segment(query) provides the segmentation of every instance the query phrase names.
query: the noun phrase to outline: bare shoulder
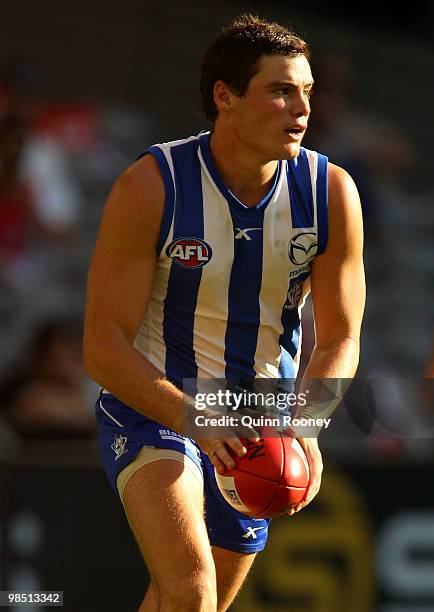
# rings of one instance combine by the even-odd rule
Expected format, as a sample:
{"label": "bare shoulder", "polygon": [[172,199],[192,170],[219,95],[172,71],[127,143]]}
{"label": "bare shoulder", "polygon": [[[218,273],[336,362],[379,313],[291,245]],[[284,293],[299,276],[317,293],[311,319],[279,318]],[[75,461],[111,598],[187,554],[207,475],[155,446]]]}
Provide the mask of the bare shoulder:
{"label": "bare shoulder", "polygon": [[129,166],[118,179],[127,189],[131,189],[144,196],[151,196],[152,199],[164,197],[164,183],[156,160],[153,155],[149,154],[144,156]]}
{"label": "bare shoulder", "polygon": [[[124,250],[139,244],[153,248],[158,240],[164,208],[165,194],[164,183],[157,162],[152,155],[147,155],[131,165],[118,177],[114,183],[105,205],[100,226],[99,243],[104,238],[108,238],[123,244]],[[147,240],[142,240],[145,235]]]}
{"label": "bare shoulder", "polygon": [[360,210],[360,200],[357,188],[354,181],[348,172],[334,164],[328,163],[328,189],[329,205],[341,212],[355,212]]}
{"label": "bare shoulder", "polygon": [[164,184],[156,159],[151,155],[146,155],[131,165],[116,179],[107,203],[108,207],[114,200],[114,206],[118,205],[124,212],[128,212],[139,217],[144,216],[148,222],[155,221],[158,225],[163,214],[165,191]]}
{"label": "bare shoulder", "polygon": [[343,246],[346,241],[356,242],[361,244],[363,241],[363,226],[361,204],[359,194],[355,183],[350,174],[340,167],[330,163],[328,165],[328,207],[329,211],[328,215],[329,225],[329,247],[335,244]]}

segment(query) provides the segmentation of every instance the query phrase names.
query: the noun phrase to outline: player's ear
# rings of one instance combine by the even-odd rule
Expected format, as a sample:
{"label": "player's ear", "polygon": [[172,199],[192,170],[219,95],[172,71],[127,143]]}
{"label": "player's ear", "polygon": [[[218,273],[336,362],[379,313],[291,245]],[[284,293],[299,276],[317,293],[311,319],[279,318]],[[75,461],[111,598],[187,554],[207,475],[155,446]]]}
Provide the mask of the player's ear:
{"label": "player's ear", "polygon": [[214,102],[218,111],[221,112],[228,112],[232,105],[232,99],[233,95],[228,86],[222,80],[218,80],[214,85]]}

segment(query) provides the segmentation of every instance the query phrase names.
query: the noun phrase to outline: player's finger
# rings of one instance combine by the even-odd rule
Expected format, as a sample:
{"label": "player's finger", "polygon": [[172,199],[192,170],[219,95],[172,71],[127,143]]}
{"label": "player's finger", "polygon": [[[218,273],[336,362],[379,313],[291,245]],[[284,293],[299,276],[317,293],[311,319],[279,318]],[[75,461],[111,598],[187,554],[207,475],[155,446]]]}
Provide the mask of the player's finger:
{"label": "player's finger", "polygon": [[240,457],[242,457],[246,454],[247,450],[246,448],[239,438],[235,437],[233,438],[226,438],[225,441],[228,446]]}
{"label": "player's finger", "polygon": [[249,440],[255,443],[259,442],[261,438],[260,437],[259,435],[255,433],[248,436],[243,436],[245,437]]}
{"label": "player's finger", "polygon": [[221,445],[215,449],[214,454],[220,461],[223,465],[225,467],[232,469],[236,466],[235,462],[224,445]]}
{"label": "player's finger", "polygon": [[307,489],[304,497],[302,501],[295,506],[295,511],[298,512],[310,503],[315,497],[319,491],[320,486],[320,482],[314,482],[312,481],[309,485]]}
{"label": "player's finger", "polygon": [[224,464],[220,460],[214,453],[210,459],[213,465],[218,472],[222,474],[223,473],[225,472],[225,468]]}

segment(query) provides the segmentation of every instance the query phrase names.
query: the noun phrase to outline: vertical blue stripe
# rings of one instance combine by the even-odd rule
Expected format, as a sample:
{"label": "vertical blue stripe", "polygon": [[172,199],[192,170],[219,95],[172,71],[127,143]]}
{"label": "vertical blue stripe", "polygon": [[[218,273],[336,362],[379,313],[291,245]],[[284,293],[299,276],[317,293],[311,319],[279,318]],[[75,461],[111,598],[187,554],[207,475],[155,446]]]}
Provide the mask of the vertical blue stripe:
{"label": "vertical blue stripe", "polygon": [[163,216],[161,226],[159,240],[157,246],[157,253],[160,254],[169,233],[174,211],[174,186],[171,172],[166,158],[163,152],[158,146],[155,145],[144,151],[140,158],[147,154],[152,154],[157,162],[163,179],[165,190],[165,203]]}
{"label": "vertical blue stripe", "polygon": [[327,157],[318,153],[317,191],[316,189],[317,205],[318,240],[318,246],[317,255],[321,254],[326,249],[328,238],[328,161]]}
{"label": "vertical blue stripe", "polygon": [[227,381],[247,381],[255,377],[254,365],[260,319],[260,310],[259,297],[262,280],[263,250],[263,230],[264,208],[259,208],[256,215],[251,216],[252,210],[247,211],[248,215],[237,214],[231,213],[235,228],[261,227],[261,231],[254,231],[249,234],[252,240],[240,239],[234,240],[234,260],[230,277],[228,299],[228,321],[225,338],[225,373]]}
{"label": "vertical blue stripe", "polygon": [[[172,261],[169,277],[167,294],[164,302],[163,335],[166,346],[166,377],[179,387],[183,389],[183,378],[197,378],[197,367],[194,350],[194,319],[198,293],[202,274],[202,268],[185,268]],[[189,237],[203,239],[204,235],[204,220],[201,169],[197,154],[198,141],[194,140],[170,148],[174,167],[176,194],[176,203],[173,239]]]}
{"label": "vertical blue stripe", "polygon": [[314,212],[309,163],[305,149],[301,148],[298,157],[290,160],[287,165],[287,182],[290,199],[292,222],[293,228],[309,228],[314,226]]}

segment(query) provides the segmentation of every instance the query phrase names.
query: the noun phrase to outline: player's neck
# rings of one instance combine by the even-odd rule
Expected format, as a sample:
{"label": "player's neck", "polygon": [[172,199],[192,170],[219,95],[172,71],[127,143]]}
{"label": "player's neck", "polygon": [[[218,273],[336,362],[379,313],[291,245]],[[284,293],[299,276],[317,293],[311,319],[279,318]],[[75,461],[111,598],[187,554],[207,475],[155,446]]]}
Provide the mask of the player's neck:
{"label": "player's neck", "polygon": [[278,165],[277,161],[264,162],[258,159],[232,137],[226,133],[212,132],[210,140],[210,150],[215,165],[226,187],[242,202],[247,206],[253,206],[259,203],[269,191]]}

